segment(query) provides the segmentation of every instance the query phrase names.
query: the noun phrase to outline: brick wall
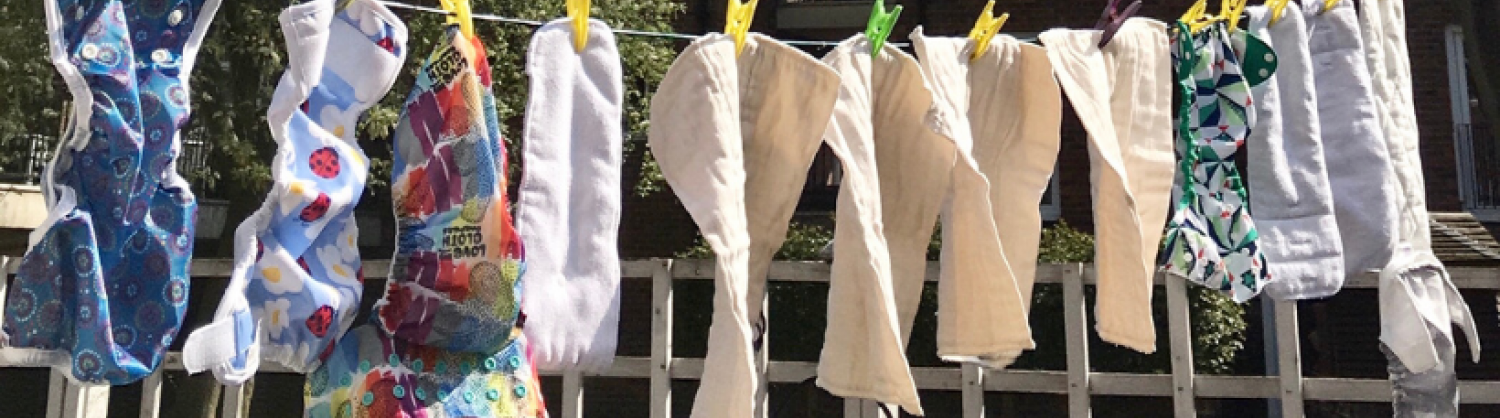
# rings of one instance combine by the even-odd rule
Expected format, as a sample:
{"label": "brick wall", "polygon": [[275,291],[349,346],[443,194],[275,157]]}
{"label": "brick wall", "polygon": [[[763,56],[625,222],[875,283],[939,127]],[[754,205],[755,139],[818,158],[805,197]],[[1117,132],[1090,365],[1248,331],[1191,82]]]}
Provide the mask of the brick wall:
{"label": "brick wall", "polygon": [[[1421,155],[1424,165],[1429,208],[1435,211],[1462,211],[1458,190],[1448,79],[1444,30],[1455,12],[1443,2],[1423,2],[1421,7],[1408,7],[1407,35],[1412,64],[1414,97],[1421,138]],[[626,216],[621,241],[626,252],[640,256],[666,255],[692,239],[697,230],[672,196],[664,194],[645,199],[631,199],[626,201]],[[1062,205],[1062,218],[1076,227],[1092,230],[1092,208],[1086,133],[1069,109],[1065,111],[1058,175]],[[995,13],[1008,12],[1012,14],[1003,31],[1007,33],[1034,33],[1057,27],[1091,28],[1108,0],[1077,0],[1062,2],[1038,0],[998,0]],[[985,0],[944,0],[910,1],[888,0],[888,7],[903,3],[905,7],[892,41],[904,41],[908,33],[919,24],[929,36],[966,36]],[[761,1],[753,30],[781,37],[800,39],[842,40],[859,29],[780,31],[775,30],[775,11],[781,0]],[[723,26],[723,0],[688,0],[686,11],[678,22],[681,31],[695,33],[720,30]],[[1175,19],[1192,4],[1193,0],[1159,0],[1146,2],[1138,15],[1168,21]],[[810,53],[821,55],[827,48],[811,48]]]}

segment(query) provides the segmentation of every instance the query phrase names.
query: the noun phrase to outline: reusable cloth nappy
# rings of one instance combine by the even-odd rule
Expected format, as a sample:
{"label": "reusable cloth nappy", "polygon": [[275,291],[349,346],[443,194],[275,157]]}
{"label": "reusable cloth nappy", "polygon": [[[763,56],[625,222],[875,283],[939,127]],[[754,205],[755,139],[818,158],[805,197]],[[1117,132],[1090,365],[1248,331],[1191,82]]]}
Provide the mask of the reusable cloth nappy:
{"label": "reusable cloth nappy", "polygon": [[[1257,244],[1258,235],[1247,206],[1247,193],[1233,159],[1255,122],[1250,89],[1225,25],[1216,24],[1194,35],[1181,24],[1173,41],[1172,57],[1176,69],[1177,91],[1182,100],[1179,111],[1177,148],[1180,167],[1174,192],[1175,210],[1167,229],[1167,243],[1163,255],[1167,271],[1198,284],[1225,292],[1238,302],[1244,302],[1258,294],[1266,281],[1265,258]],[[1267,70],[1259,73],[1256,80],[1263,81],[1271,73]]]}
{"label": "reusable cloth nappy", "polygon": [[384,298],[377,302],[371,324],[358,327],[342,338],[322,365],[306,381],[306,415],[312,417],[376,416],[382,417],[411,416],[546,417],[546,413],[522,326],[520,278],[524,270],[524,248],[513,228],[506,196],[506,158],[490,88],[491,78],[484,47],[478,39],[462,35],[457,27],[451,27],[421,68],[394,137],[393,195],[398,223],[398,247]]}
{"label": "reusable cloth nappy", "polygon": [[377,0],[355,0],[341,10],[335,10],[335,0],[320,0],[290,7],[279,16],[289,50],[289,62],[266,116],[280,148],[271,166],[274,184],[264,204],[236,229],[236,262],[225,298],[217,310],[215,322],[190,334],[184,349],[184,364],[191,373],[210,367],[221,381],[237,385],[254,375],[261,357],[300,373],[314,369],[352,322],[364,287],[353,211],[365,186],[369,164],[354,135],[360,115],[388,92],[405,57],[406,27]]}
{"label": "reusable cloth nappy", "polygon": [[186,181],[176,173],[175,162],[181,151],[177,133],[189,117],[189,77],[197,49],[218,6],[219,0],[182,0],[145,2],[50,0],[45,3],[52,58],[73,97],[73,113],[54,158],[42,178],[49,216],[31,235],[31,246],[9,291],[0,345],[12,347],[0,360],[14,364],[56,367],[74,381],[122,386],[149,375],[159,364],[182,322],[188,291],[188,266],[193,244],[196,201]]}

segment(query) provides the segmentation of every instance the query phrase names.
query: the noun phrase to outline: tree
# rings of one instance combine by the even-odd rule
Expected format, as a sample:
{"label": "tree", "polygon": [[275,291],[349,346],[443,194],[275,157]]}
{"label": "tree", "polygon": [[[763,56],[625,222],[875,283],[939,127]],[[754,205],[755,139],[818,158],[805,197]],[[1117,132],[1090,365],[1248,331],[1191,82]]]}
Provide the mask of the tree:
{"label": "tree", "polygon": [[[188,130],[203,133],[212,144],[207,167],[192,177],[208,195],[230,199],[230,225],[255,210],[271,182],[267,165],[276,151],[263,116],[285,63],[284,47],[275,18],[284,2],[267,0],[225,2],[204,45],[194,76],[194,107],[198,110]],[[662,182],[644,144],[650,95],[675,56],[676,45],[668,39],[621,35],[617,40],[624,67],[625,104],[624,127],[627,133],[625,183],[643,195],[660,190]],[[390,136],[422,59],[440,36],[446,18],[439,14],[397,10],[410,30],[408,63],[393,89],[379,104],[368,111],[360,126],[362,146],[372,160],[372,171],[360,209],[389,214]],[[486,45],[494,73],[494,90],[512,160],[519,162],[521,123],[529,86],[523,65],[533,28],[516,24],[476,21],[476,32]],[[683,6],[674,0],[594,0],[592,16],[618,28],[667,32]],[[543,21],[564,16],[563,1],[539,2],[524,0],[471,0],[476,13]],[[231,255],[229,240],[222,240],[217,255]],[[518,165],[511,166],[514,179]]]}
{"label": "tree", "polygon": [[0,4],[0,13],[7,25],[0,25],[0,80],[5,80],[0,86],[0,167],[11,168],[22,159],[23,151],[30,148],[30,135],[56,136],[59,128],[59,112],[63,104],[59,95],[67,92],[48,58],[48,47],[45,26],[44,3],[37,1],[19,1]]}

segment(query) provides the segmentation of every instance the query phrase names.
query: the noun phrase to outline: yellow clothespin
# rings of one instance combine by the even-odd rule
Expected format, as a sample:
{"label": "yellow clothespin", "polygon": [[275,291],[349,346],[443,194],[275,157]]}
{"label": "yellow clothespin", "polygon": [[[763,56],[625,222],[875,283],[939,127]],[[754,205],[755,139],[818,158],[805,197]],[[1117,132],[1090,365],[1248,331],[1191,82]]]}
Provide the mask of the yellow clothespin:
{"label": "yellow clothespin", "polygon": [[1267,0],[1264,5],[1270,10],[1270,17],[1268,26],[1276,24],[1284,14],[1285,9],[1291,0]]}
{"label": "yellow clothespin", "polygon": [[1223,0],[1220,12],[1223,20],[1227,20],[1229,29],[1234,30],[1237,26],[1247,5],[1248,0]]}
{"label": "yellow clothespin", "polygon": [[450,13],[447,19],[447,24],[455,24],[459,25],[461,32],[467,37],[473,38],[473,21],[469,0],[439,0],[443,8]]}
{"label": "yellow clothespin", "polygon": [[573,29],[573,36],[575,51],[582,52],[586,46],[588,38],[588,32],[591,3],[590,0],[566,0],[566,12],[572,23]]}
{"label": "yellow clothespin", "polygon": [[1339,1],[1340,0],[1324,0],[1322,9],[1319,14],[1329,12],[1336,7]]}
{"label": "yellow clothespin", "polygon": [[729,35],[734,39],[737,57],[742,50],[744,45],[746,35],[753,19],[758,0],[751,0],[747,3],[743,3],[739,0],[728,0],[728,4],[725,29],[724,33]]}
{"label": "yellow clothespin", "polygon": [[993,9],[995,4],[995,0],[990,0],[985,7],[977,19],[973,28],[969,34],[969,39],[974,43],[974,47],[971,53],[970,62],[981,56],[987,49],[991,40],[998,32],[1008,19],[1009,14],[1005,13],[996,19],[993,14]]}
{"label": "yellow clothespin", "polygon": [[1192,27],[1205,17],[1206,7],[1206,0],[1197,0],[1179,19],[1179,21],[1189,25],[1190,29],[1195,31],[1198,30]]}

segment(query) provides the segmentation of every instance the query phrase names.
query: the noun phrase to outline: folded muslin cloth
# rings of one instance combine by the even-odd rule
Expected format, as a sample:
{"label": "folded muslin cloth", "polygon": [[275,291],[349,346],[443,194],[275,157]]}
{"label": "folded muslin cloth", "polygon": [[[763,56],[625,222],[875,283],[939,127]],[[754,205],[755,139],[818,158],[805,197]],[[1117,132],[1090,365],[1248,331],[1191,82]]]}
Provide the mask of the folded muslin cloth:
{"label": "folded muslin cloth", "polygon": [[1260,233],[1260,248],[1267,261],[1267,275],[1271,280],[1264,290],[1271,297],[1282,300],[1330,297],[1340,290],[1344,278],[1342,249],[1324,155],[1323,140],[1317,114],[1318,104],[1314,82],[1314,70],[1308,48],[1308,34],[1302,14],[1295,9],[1285,12],[1274,25],[1270,25],[1268,10],[1263,6],[1251,6],[1246,12],[1251,32],[1275,49],[1277,69],[1271,81],[1252,87],[1253,108],[1259,123],[1246,140],[1247,176],[1252,217]]}
{"label": "folded muslin cloth", "polygon": [[694,403],[692,417],[750,416],[759,377],[753,369],[751,318],[757,318],[771,257],[781,244],[810,166],[839,95],[839,77],[827,66],[789,46],[760,35],[748,36],[739,55],[731,37],[714,33],[694,41],[675,59],[651,101],[649,144],[666,180],[693,218],[716,256],[714,309],[704,373]]}
{"label": "folded muslin cloth", "polygon": [[[905,353],[905,339],[897,313],[892,275],[891,257],[884,226],[883,196],[877,164],[877,104],[893,105],[891,98],[876,99],[874,86],[891,78],[889,52],[884,59],[871,56],[869,40],[858,37],[842,43],[822,59],[840,75],[839,99],[822,139],[840,159],[843,172],[836,215],[835,240],[843,244],[834,247],[828,305],[828,323],[818,369],[817,384],[837,396],[872,399],[914,407],[911,411],[920,411],[920,404]],[[918,129],[927,127],[919,120],[914,123]],[[920,75],[906,74],[920,83]]]}
{"label": "folded muslin cloth", "polygon": [[523,135],[523,174],[519,188],[516,227],[527,243],[527,280],[525,298],[534,302],[526,308],[530,318],[525,328],[538,367],[547,370],[601,370],[609,366],[614,358],[618,331],[620,271],[617,243],[621,201],[622,117],[623,91],[621,61],[611,29],[600,20],[589,21],[587,46],[580,52],[574,48],[571,20],[559,19],[540,27],[531,41],[526,66],[531,82]]}
{"label": "folded muslin cloth", "polygon": [[211,324],[190,334],[184,347],[184,364],[189,373],[211,368],[220,382],[239,384],[255,375],[260,357],[303,374],[314,370],[353,322],[364,286],[353,210],[364,190],[369,163],[355,136],[360,115],[389,92],[404,60],[407,34],[404,24],[376,0],[355,0],[337,12],[333,0],[320,0],[290,7],[279,16],[288,48],[289,63],[266,115],[279,150],[271,165],[274,184],[264,204],[235,230],[236,257],[230,284]]}
{"label": "folded muslin cloth", "polygon": [[[991,222],[995,224],[1004,257],[995,258],[1004,270],[988,271],[964,278],[974,283],[955,282],[953,288],[976,293],[968,298],[974,302],[999,307],[988,314],[1002,316],[992,324],[978,325],[967,318],[982,318],[962,310],[966,305],[940,306],[940,314],[962,316],[966,329],[949,322],[959,333],[976,337],[961,337],[958,346],[973,346],[968,359],[953,350],[938,346],[945,359],[976,362],[987,367],[1004,367],[1013,362],[1023,348],[1030,348],[1030,339],[1021,340],[1019,332],[1026,331],[1026,313],[1034,280],[1041,227],[1040,203],[1051,177],[1060,144],[1062,97],[1043,47],[1022,43],[1009,36],[995,36],[983,56],[970,60],[971,43],[965,38],[925,37],[919,28],[910,38],[938,101],[952,121],[960,151],[968,151],[965,136],[972,139],[972,160],[987,182]],[[943,253],[956,255],[952,261],[968,265],[990,245],[986,236],[968,234],[969,241],[945,245]],[[954,169],[955,176],[970,176],[962,156]],[[943,232],[965,226],[944,221]],[[1016,314],[1007,304],[1019,304],[1021,316],[1003,317]],[[1014,282],[1019,299],[1011,300],[1010,282]],[[956,234],[943,239],[963,237],[962,231],[951,231]],[[978,338],[989,334],[991,343]],[[987,345],[991,350],[979,351]]]}
{"label": "folded muslin cloth", "polygon": [[[1179,24],[1172,43],[1172,55],[1179,95],[1177,149],[1180,168],[1173,194],[1175,208],[1168,229],[1163,257],[1166,271],[1191,282],[1221,291],[1242,303],[1256,296],[1266,282],[1264,257],[1258,247],[1258,233],[1247,206],[1248,196],[1235,163],[1236,155],[1256,121],[1246,75],[1253,67],[1242,64],[1231,44],[1230,29],[1224,24],[1214,24],[1197,33],[1191,33],[1185,24]],[[1263,68],[1263,75],[1269,76],[1271,70]]]}
{"label": "folded muslin cloth", "polygon": [[1321,13],[1322,2],[1310,2],[1305,6],[1311,62],[1314,73],[1320,129],[1325,147],[1329,179],[1334,201],[1335,215],[1344,252],[1344,273],[1348,275],[1384,268],[1390,261],[1396,246],[1397,219],[1395,202],[1398,197],[1397,183],[1376,110],[1371,81],[1364,55],[1362,37],[1357,26],[1355,11],[1351,1],[1342,1],[1330,11]]}
{"label": "folded muslin cloth", "polygon": [[6,298],[3,330],[0,334],[0,363],[28,366],[51,366],[76,383],[124,385],[151,375],[164,357],[181,325],[185,311],[197,205],[186,180],[175,171],[177,157],[183,153],[178,134],[189,115],[189,80],[197,51],[221,1],[217,0],[183,0],[164,2],[46,0],[45,5],[51,59],[67,85],[74,105],[63,138],[41,178],[48,216],[31,234],[29,248]]}
{"label": "folded muslin cloth", "polygon": [[[1397,204],[1398,235],[1394,256],[1380,274],[1381,341],[1409,373],[1422,374],[1437,368],[1450,371],[1456,366],[1450,361],[1454,348],[1451,324],[1456,324],[1466,333],[1473,360],[1479,361],[1480,343],[1472,314],[1432,249],[1419,151],[1419,137],[1412,95],[1410,62],[1406,43],[1404,6],[1400,1],[1376,0],[1361,3],[1360,14],[1366,61],[1370,67],[1376,113],[1380,121],[1396,178],[1396,199],[1385,201]],[[1448,372],[1445,377],[1456,385],[1456,375]],[[1396,399],[1398,408],[1410,400]],[[1439,344],[1445,352],[1437,352]]]}
{"label": "folded muslin cloth", "polygon": [[525,269],[525,246],[513,229],[506,195],[508,164],[491,87],[492,81],[484,44],[452,24],[424,61],[393,136],[393,194],[398,224],[397,249],[385,295],[376,303],[370,324],[354,328],[339,341],[322,365],[305,379],[305,417],[495,417],[538,418],[547,416],[535,367],[530,361],[523,323],[521,287]]}
{"label": "folded muslin cloth", "polygon": [[1147,353],[1154,352],[1156,339],[1150,304],[1157,255],[1167,215],[1174,173],[1171,65],[1165,24],[1150,19],[1134,18],[1127,20],[1103,50],[1098,47],[1100,31],[1054,29],[1040,34],[1060,85],[1089,134],[1096,240],[1097,292],[1096,319],[1101,339]]}

